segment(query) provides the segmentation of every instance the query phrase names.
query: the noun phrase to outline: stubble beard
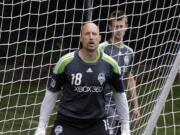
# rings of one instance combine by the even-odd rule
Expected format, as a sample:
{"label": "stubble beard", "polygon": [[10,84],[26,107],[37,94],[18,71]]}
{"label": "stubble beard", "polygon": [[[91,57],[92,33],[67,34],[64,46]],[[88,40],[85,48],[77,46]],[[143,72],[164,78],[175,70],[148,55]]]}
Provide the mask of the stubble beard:
{"label": "stubble beard", "polygon": [[85,48],[86,51],[91,53],[97,51],[97,48],[99,47],[91,48],[87,48],[89,47]]}

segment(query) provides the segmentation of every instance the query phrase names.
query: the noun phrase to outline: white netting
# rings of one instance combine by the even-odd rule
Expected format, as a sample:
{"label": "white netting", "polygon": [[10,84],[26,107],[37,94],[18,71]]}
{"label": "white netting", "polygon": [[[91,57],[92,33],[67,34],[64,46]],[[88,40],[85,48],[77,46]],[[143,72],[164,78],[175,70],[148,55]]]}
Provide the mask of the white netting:
{"label": "white netting", "polygon": [[[177,53],[177,49],[180,42],[180,2],[177,0],[170,0],[166,1],[162,0],[128,0],[124,1],[104,0],[92,0],[89,8],[86,0],[81,0],[0,0],[0,77],[0,135],[13,134],[29,135],[33,134],[38,122],[39,112],[40,107],[49,75],[54,65],[63,54],[74,50],[79,47],[79,37],[81,24],[90,17],[92,21],[96,22],[100,28],[102,36],[102,41],[108,39],[109,35],[107,24],[108,20],[107,18],[111,11],[118,9],[124,10],[128,17],[129,23],[129,27],[124,40],[127,45],[133,48],[135,56],[134,65],[135,74],[134,75],[137,79],[137,88],[139,104],[141,112],[141,118],[138,124],[136,124],[131,133],[139,135],[143,133],[147,125],[148,120],[151,115],[161,89],[164,85]],[[153,134],[170,134],[175,135],[180,134],[179,128],[180,124],[179,118],[180,114],[179,104],[180,96],[179,90],[180,84],[177,78],[166,102],[166,105],[161,114],[156,128]],[[49,125],[50,128],[53,124],[53,119],[56,117],[54,112]],[[92,17],[87,16],[92,13]],[[131,113],[133,108],[130,109]]]}

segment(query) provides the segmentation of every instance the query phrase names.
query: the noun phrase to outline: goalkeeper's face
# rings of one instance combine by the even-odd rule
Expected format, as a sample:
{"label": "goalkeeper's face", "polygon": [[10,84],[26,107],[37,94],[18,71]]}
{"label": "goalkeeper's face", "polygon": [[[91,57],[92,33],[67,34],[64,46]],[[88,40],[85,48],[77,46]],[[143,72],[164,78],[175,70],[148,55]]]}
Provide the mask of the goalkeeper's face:
{"label": "goalkeeper's face", "polygon": [[99,34],[99,29],[96,24],[92,23],[87,23],[84,25],[83,26],[81,30],[81,35],[80,40],[83,46],[83,49],[86,49],[88,51],[96,51],[98,47],[99,43],[101,39],[100,32]]}
{"label": "goalkeeper's face", "polygon": [[110,26],[109,24],[109,29],[111,33],[112,31],[112,38],[117,41],[123,41],[124,36],[126,31],[128,27],[127,23],[125,18],[121,19],[123,20],[112,20]]}

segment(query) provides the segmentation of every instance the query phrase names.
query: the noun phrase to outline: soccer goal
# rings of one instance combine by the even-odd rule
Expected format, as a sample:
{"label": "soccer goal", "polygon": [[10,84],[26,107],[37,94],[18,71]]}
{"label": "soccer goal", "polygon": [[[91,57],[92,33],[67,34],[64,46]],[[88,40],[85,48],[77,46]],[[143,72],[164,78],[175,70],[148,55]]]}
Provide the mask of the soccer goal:
{"label": "soccer goal", "polygon": [[[180,0],[128,0],[124,1],[116,0],[0,0],[0,91],[0,135],[32,135],[37,127],[39,115],[39,111],[46,87],[48,79],[53,67],[60,57],[66,53],[73,51],[79,48],[80,44],[79,40],[80,30],[82,23],[89,20],[96,23],[100,27],[102,38],[102,42],[108,39],[110,34],[108,27],[108,16],[114,10],[124,10],[128,18],[128,23],[129,27],[124,40],[125,44],[133,49],[135,58],[133,62],[134,77],[136,80],[136,88],[138,96],[139,107],[141,115],[138,123],[131,124],[132,125],[131,133],[134,135],[176,135],[180,134],[180,81],[178,75],[178,70],[180,66]],[[56,106],[50,120],[47,133],[49,133],[50,129],[53,125],[56,114],[57,107]],[[128,97],[128,101],[130,106],[130,115],[134,109],[131,106],[132,99]],[[127,89],[129,92],[131,89]],[[60,96],[58,102],[60,102]]]}

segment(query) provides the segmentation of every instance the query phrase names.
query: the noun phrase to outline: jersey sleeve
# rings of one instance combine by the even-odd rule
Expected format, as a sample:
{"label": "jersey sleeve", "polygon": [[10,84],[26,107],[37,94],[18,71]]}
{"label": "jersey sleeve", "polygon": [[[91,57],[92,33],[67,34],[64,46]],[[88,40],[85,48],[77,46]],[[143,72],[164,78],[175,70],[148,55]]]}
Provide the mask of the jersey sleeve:
{"label": "jersey sleeve", "polygon": [[51,92],[56,92],[60,90],[61,90],[61,88],[66,80],[65,71],[66,66],[71,62],[73,58],[74,52],[67,54],[60,59],[57,63],[53,70],[53,72],[50,77],[50,81],[48,83],[48,90],[53,91]]}
{"label": "jersey sleeve", "polygon": [[116,73],[113,73],[112,79],[110,81],[110,86],[111,86],[113,91],[116,92],[124,92],[124,87],[121,77],[121,75]]}
{"label": "jersey sleeve", "polygon": [[103,59],[107,62],[112,66],[112,76],[110,77],[109,84],[113,91],[118,92],[124,92],[124,87],[123,82],[121,78],[121,71],[119,67],[117,62],[111,57],[104,53],[103,52],[104,56]]}
{"label": "jersey sleeve", "polygon": [[131,53],[130,60],[127,70],[127,74],[129,75],[130,73],[134,74],[134,65],[133,67],[134,55],[132,54]]}
{"label": "jersey sleeve", "polygon": [[128,48],[128,53],[129,57],[128,55],[129,59],[129,62],[126,73],[127,73],[127,77],[130,73],[134,74],[134,68],[133,63],[134,65],[133,61],[134,63],[134,52],[132,48],[126,46],[127,50]]}
{"label": "jersey sleeve", "polygon": [[52,91],[50,92],[55,92],[60,91],[60,90],[63,85],[65,78],[64,73],[58,74],[53,72],[50,77],[50,79],[48,83],[48,90]]}
{"label": "jersey sleeve", "polygon": [[104,51],[106,47],[107,46],[106,41],[100,44],[99,45],[98,49],[99,49],[100,52],[104,52]]}

